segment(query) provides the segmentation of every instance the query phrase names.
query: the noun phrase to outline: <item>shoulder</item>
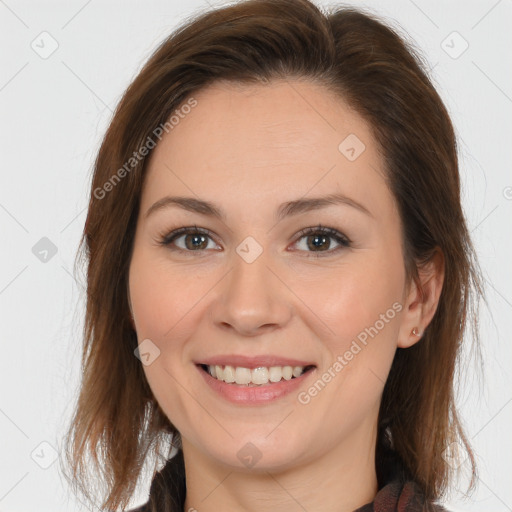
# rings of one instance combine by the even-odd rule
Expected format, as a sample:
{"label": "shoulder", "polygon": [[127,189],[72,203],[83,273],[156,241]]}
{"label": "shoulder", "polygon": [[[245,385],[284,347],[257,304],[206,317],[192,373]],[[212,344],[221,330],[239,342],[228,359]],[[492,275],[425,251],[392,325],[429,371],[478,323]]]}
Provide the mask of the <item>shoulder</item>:
{"label": "shoulder", "polygon": [[450,512],[440,504],[427,499],[415,481],[406,481],[404,484],[398,497],[397,506],[397,511],[426,512]]}
{"label": "shoulder", "polygon": [[426,499],[420,488],[414,480],[403,481],[396,479],[387,484],[378,491],[373,502],[366,504],[353,512],[388,512],[392,511],[397,512],[450,512],[441,505]]}

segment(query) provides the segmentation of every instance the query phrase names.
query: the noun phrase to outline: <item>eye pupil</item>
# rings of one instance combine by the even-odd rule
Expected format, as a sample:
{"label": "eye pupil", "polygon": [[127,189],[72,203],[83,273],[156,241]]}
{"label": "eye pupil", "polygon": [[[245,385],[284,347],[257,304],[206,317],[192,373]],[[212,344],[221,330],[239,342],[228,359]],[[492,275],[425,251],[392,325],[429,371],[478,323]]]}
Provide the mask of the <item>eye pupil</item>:
{"label": "eye pupil", "polygon": [[326,246],[326,242],[329,237],[327,237],[324,235],[313,235],[309,238],[313,238],[314,241],[313,241],[312,245],[309,245],[310,248],[321,248],[325,250],[325,248],[329,248]]}
{"label": "eye pupil", "polygon": [[[206,238],[204,235],[200,234],[187,234],[185,237],[185,244],[187,248],[188,249],[192,249],[192,250],[200,248],[204,248],[203,246],[205,242]],[[191,244],[187,242],[192,239],[193,240]],[[199,246],[195,243],[199,241]],[[207,246],[207,241],[206,244]]]}

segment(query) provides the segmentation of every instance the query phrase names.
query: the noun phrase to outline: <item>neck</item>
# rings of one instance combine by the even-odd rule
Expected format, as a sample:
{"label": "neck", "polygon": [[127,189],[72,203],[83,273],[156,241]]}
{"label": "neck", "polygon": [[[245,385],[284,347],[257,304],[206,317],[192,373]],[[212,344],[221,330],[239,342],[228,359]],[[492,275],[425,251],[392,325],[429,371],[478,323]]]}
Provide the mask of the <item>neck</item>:
{"label": "neck", "polygon": [[185,511],[218,512],[238,512],[242,510],[249,512],[288,512],[292,510],[313,512],[320,511],[352,512],[362,506],[373,501],[378,488],[375,466],[375,451],[376,431],[370,426],[357,432],[335,448],[327,451],[317,458],[283,471],[277,471],[270,468],[249,471],[219,463],[183,439],[183,449],[187,486]]}

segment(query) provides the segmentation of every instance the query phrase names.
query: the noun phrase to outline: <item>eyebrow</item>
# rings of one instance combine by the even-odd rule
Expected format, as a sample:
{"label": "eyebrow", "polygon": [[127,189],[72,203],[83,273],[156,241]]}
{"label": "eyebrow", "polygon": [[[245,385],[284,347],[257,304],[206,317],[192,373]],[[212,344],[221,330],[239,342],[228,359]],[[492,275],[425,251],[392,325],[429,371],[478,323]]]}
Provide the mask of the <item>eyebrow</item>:
{"label": "eyebrow", "polygon": [[[287,217],[296,215],[334,205],[346,205],[352,207],[373,218],[373,214],[362,204],[342,194],[338,193],[320,197],[308,198],[303,198],[283,203],[277,210],[276,218],[279,221]],[[188,211],[220,219],[226,221],[226,216],[222,209],[211,202],[190,197],[172,196],[166,196],[154,203],[147,211],[145,215],[146,218],[155,212],[171,206],[176,206]]]}

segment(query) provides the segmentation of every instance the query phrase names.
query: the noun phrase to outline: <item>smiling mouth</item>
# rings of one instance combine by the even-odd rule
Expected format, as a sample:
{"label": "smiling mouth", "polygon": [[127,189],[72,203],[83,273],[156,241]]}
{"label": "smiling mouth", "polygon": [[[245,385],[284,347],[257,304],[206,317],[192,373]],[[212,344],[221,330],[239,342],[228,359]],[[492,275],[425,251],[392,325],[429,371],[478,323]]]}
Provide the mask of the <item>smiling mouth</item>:
{"label": "smiling mouth", "polygon": [[205,372],[215,379],[230,384],[248,387],[256,387],[274,384],[279,382],[292,380],[302,376],[316,367],[314,365],[300,366],[280,366],[249,368],[226,365],[213,365],[199,364],[198,366]]}

